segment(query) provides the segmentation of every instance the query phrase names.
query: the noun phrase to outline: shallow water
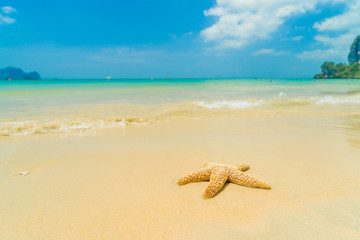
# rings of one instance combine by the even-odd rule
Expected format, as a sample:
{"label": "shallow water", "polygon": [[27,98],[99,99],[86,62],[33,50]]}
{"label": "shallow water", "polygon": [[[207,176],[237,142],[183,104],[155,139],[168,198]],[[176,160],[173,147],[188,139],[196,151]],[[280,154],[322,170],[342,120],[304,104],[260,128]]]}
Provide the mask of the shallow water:
{"label": "shallow water", "polygon": [[160,121],[170,121],[186,118],[205,118],[220,115],[251,115],[255,114],[263,115],[283,113],[344,115],[353,116],[359,115],[360,101],[360,81],[354,80],[338,80],[316,81],[309,79],[289,79],[285,80],[273,79],[183,79],[161,80],[130,79],[112,80],[69,80],[9,81],[0,81],[0,136],[13,136],[54,132],[64,133],[107,128],[122,127],[130,125],[147,124]]}

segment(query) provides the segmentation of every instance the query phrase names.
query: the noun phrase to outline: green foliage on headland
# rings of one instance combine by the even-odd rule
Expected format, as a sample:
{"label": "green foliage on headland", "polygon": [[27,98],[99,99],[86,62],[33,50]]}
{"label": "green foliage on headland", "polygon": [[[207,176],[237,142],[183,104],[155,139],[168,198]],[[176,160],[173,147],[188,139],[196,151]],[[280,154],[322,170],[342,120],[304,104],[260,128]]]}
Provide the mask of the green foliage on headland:
{"label": "green foliage on headland", "polygon": [[334,62],[325,62],[321,67],[321,73],[315,75],[314,78],[317,79],[322,79],[326,78],[335,79],[351,79],[360,78],[360,67],[359,63],[356,62],[350,65],[349,65],[342,63],[335,65]]}
{"label": "green foliage on headland", "polygon": [[336,64],[336,66],[334,62],[325,62],[321,67],[321,73],[315,75],[314,78],[317,79],[323,79],[327,78],[334,79],[356,79],[354,78],[360,79],[360,34],[353,42],[350,48],[350,51],[348,57],[349,65],[342,63]]}
{"label": "green foliage on headland", "polygon": [[32,72],[27,73],[22,70],[23,69],[12,67],[6,67],[8,68],[0,69],[0,80],[36,80],[41,79],[40,75],[39,73],[34,71]]}

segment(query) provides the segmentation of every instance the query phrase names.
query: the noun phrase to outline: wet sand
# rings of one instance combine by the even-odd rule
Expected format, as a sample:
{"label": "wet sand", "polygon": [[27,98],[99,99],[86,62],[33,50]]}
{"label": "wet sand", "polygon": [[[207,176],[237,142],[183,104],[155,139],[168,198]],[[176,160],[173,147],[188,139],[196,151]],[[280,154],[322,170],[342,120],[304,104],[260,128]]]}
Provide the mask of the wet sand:
{"label": "wet sand", "polygon": [[[354,120],[341,117],[283,115],[274,117],[215,118],[158,123],[146,126],[133,126],[121,129],[111,129],[74,135],[52,134],[0,138],[0,239],[12,240],[31,239],[245,239],[360,239],[360,138],[359,129],[348,129],[341,126]],[[248,174],[271,184],[272,190],[255,189],[227,183],[219,194],[208,200],[201,198],[208,182],[193,183],[182,186],[176,184],[177,178],[200,167],[205,160],[229,164],[244,163],[251,165]],[[16,175],[21,171],[31,171],[27,176]]]}

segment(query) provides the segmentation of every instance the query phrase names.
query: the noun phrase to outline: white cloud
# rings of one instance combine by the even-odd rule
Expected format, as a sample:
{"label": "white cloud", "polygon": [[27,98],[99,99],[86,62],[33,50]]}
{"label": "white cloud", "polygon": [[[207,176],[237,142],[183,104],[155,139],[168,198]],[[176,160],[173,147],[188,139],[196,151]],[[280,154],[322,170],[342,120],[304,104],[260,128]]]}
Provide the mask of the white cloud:
{"label": "white cloud", "polygon": [[173,33],[168,33],[168,36],[173,39],[175,39],[183,37],[187,37],[193,35],[193,32],[191,31],[187,32],[186,32],[180,35],[177,35]]}
{"label": "white cloud", "polygon": [[3,24],[11,24],[15,22],[16,20],[12,18],[8,17],[10,16],[5,16],[1,14],[0,15],[0,25]]}
{"label": "white cloud", "polygon": [[17,11],[16,10],[16,9],[12,7],[8,6],[5,6],[1,8],[1,11],[4,13],[0,13],[0,25],[3,24],[11,24],[15,22],[16,21],[15,19],[8,16],[8,14],[10,14]]}
{"label": "white cloud", "polygon": [[326,59],[333,58],[340,59],[338,58],[344,59],[347,55],[350,45],[356,36],[360,34],[360,0],[349,0],[344,2],[346,5],[346,9],[343,13],[321,21],[314,24],[314,27],[318,32],[315,39],[320,46],[321,47],[311,51],[306,51],[298,55],[301,58],[315,58]]}
{"label": "white cloud", "polygon": [[184,37],[193,35],[193,31],[190,31],[183,34]]}
{"label": "white cloud", "polygon": [[[201,34],[205,40],[215,43],[216,48],[241,48],[252,42],[263,39],[269,39],[276,30],[286,21],[291,17],[313,11],[321,10],[320,7],[325,4],[329,6],[339,7],[339,4],[343,4],[346,8],[345,12],[336,16],[328,18],[314,24],[314,29],[319,32],[315,39],[318,44],[318,49],[313,50],[319,57],[323,51],[324,56],[343,54],[348,48],[353,38],[360,33],[360,0],[272,0],[217,0],[216,5],[208,10],[204,11],[205,16],[212,16],[216,17],[216,22],[211,26],[203,30]],[[295,36],[290,40],[298,41],[302,40],[303,36]],[[298,55],[304,58],[312,52],[308,51]]]}
{"label": "white cloud", "polygon": [[204,29],[201,33],[205,40],[217,42],[217,48],[239,48],[243,47],[252,41],[260,39],[267,39],[290,17],[314,10],[319,2],[329,1],[331,0],[304,0],[300,1],[296,0],[250,0],[217,0],[217,5],[208,10],[204,11],[205,16],[213,16],[217,17],[217,22],[208,28]]}
{"label": "white cloud", "polygon": [[296,41],[300,41],[305,38],[304,37],[304,36],[299,35],[299,36],[292,37],[291,40]]}
{"label": "white cloud", "polygon": [[340,54],[344,55],[343,54],[345,53],[335,49],[324,49],[326,50],[321,49],[317,49],[315,50],[309,51],[305,51],[297,55],[297,57],[304,59],[319,59],[328,60],[335,56],[337,56]]}
{"label": "white cloud", "polygon": [[176,39],[177,37],[177,35],[172,33],[169,33],[168,36],[173,39]]}
{"label": "white cloud", "polygon": [[255,55],[273,55],[277,56],[284,55],[288,55],[291,53],[288,51],[277,51],[273,49],[263,49],[256,51],[252,54]]}
{"label": "white cloud", "polygon": [[98,49],[88,56],[87,59],[94,62],[113,63],[122,63],[126,62],[139,63],[150,62],[155,60],[153,59],[161,57],[166,56],[166,51],[159,49],[153,49],[151,50],[147,49],[139,50],[141,49],[136,49],[125,47],[111,47],[107,48]]}
{"label": "white cloud", "polygon": [[16,9],[10,6],[5,6],[1,8],[2,12],[6,14],[9,14],[13,12],[16,12]]}

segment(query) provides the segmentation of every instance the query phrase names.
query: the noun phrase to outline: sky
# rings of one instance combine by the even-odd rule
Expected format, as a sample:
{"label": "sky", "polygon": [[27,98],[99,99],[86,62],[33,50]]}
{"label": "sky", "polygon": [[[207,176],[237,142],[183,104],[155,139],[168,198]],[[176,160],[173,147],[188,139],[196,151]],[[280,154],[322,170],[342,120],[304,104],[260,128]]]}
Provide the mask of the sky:
{"label": "sky", "polygon": [[320,71],[320,65],[325,61],[342,62],[346,63],[350,45],[355,37],[360,34],[360,0],[184,0],[134,0],[130,1],[118,0],[75,0],[50,1],[40,0],[0,0],[0,68],[11,66],[19,67],[27,71],[37,71],[45,78],[102,78],[109,75],[115,78],[161,78],[166,77],[185,78],[310,78]]}

